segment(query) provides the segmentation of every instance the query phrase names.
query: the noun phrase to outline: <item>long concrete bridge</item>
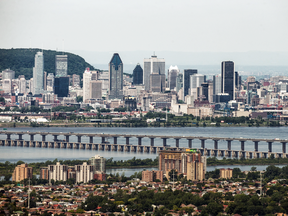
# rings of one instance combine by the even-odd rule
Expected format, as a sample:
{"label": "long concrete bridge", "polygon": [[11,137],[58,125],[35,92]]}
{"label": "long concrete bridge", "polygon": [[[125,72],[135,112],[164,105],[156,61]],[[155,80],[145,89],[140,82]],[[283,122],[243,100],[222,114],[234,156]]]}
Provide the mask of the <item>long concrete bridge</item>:
{"label": "long concrete bridge", "polygon": [[[244,138],[211,137],[193,136],[181,136],[147,135],[117,134],[102,134],[83,133],[41,132],[22,132],[0,131],[0,134],[8,136],[5,140],[0,140],[0,146],[13,146],[28,147],[51,148],[81,149],[92,150],[115,151],[138,152],[156,153],[160,150],[166,149],[179,150],[184,150],[186,147],[179,147],[179,140],[183,139],[187,140],[187,148],[193,148],[192,140],[201,140],[201,148],[194,148],[202,153],[202,155],[212,156],[233,157],[238,158],[242,157],[251,158],[268,158],[272,153],[276,157],[288,157],[286,153],[286,144],[288,140],[274,138],[276,139]],[[269,150],[266,152],[262,152],[258,151],[258,146],[259,142],[266,142]],[[273,152],[272,147],[273,143],[282,143],[282,152]],[[252,141],[254,144],[254,151],[245,151],[245,142]],[[232,150],[231,145],[232,141],[240,141],[240,150]],[[205,140],[213,140],[214,144],[214,149],[207,149],[205,146]],[[218,143],[221,139],[227,142],[227,149],[218,149]],[[163,146],[154,146],[154,139],[163,139]],[[167,139],[175,139],[175,146],[172,147],[167,145]],[[126,138],[126,144],[118,144],[116,140],[120,137]],[[142,145],[142,138],[150,138],[150,145]],[[138,139],[137,145],[131,145],[129,139],[133,137]],[[36,134],[42,136],[42,141],[37,141],[33,139]],[[101,143],[93,143],[94,137],[101,137]],[[71,136],[77,136],[77,142],[69,142]],[[89,137],[89,143],[82,143],[82,137]],[[47,141],[46,138],[49,134],[54,137],[54,141]],[[113,143],[111,144],[105,141],[106,137],[113,138]],[[31,140],[23,140],[23,135],[29,135]],[[18,136],[18,139],[11,140],[11,135]],[[59,136],[64,137],[64,139],[58,139]]]}

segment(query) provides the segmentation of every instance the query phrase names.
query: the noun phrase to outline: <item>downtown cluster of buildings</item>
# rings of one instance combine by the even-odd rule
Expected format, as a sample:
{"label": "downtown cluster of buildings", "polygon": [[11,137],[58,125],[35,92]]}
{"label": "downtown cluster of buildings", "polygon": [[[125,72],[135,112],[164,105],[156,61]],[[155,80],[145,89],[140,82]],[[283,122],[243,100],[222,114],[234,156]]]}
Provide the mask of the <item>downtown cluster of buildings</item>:
{"label": "downtown cluster of buildings", "polygon": [[[203,74],[199,74],[197,69],[185,69],[181,72],[177,66],[170,66],[166,72],[165,63],[165,59],[158,58],[156,55],[144,59],[143,69],[140,64],[136,65],[131,77],[123,73],[124,66],[119,53],[114,53],[109,63],[108,71],[91,71],[88,67],[83,73],[83,79],[78,75],[68,75],[68,55],[55,55],[55,73],[46,73],[44,67],[44,57],[43,52],[37,52],[35,56],[35,65],[33,69],[33,78],[27,81],[23,75],[15,79],[15,72],[9,69],[2,71],[2,89],[1,93],[6,101],[6,106],[18,106],[23,107],[31,105],[41,106],[46,109],[61,105],[77,105],[82,108],[89,106],[95,108],[110,108],[127,107],[131,110],[137,109],[142,111],[161,110],[167,107],[175,114],[191,114],[202,117],[214,115],[216,110],[222,110],[227,107],[233,111],[235,111],[234,116],[248,116],[252,114],[250,108],[262,110],[269,109],[280,110],[287,105],[288,93],[288,78],[281,76],[258,80],[254,76],[249,76],[246,80],[242,80],[235,68],[234,61],[223,61],[221,64],[221,73],[212,77],[208,77]],[[79,95],[83,97],[83,103],[77,103],[76,99]]]}

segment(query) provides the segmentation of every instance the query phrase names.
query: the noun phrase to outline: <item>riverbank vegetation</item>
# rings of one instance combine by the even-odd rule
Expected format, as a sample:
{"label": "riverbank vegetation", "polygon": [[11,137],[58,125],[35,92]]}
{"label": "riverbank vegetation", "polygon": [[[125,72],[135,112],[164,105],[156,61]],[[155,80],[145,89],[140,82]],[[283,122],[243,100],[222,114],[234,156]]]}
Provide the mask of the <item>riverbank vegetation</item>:
{"label": "riverbank vegetation", "polygon": [[227,165],[273,165],[288,164],[288,158],[275,158],[274,154],[273,154],[268,158],[258,158],[248,159],[244,158],[236,159],[229,159],[224,157],[222,160],[220,160],[215,157],[213,157],[207,158],[207,164],[208,166]]}

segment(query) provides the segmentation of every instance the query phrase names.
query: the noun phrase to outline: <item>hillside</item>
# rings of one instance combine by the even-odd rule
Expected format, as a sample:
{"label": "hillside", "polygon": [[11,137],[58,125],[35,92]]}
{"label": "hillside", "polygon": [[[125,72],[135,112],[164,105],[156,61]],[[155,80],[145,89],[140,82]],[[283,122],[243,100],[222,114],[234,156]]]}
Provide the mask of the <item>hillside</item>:
{"label": "hillside", "polygon": [[[25,75],[25,79],[30,79],[33,75],[34,59],[36,52],[40,51],[40,49],[0,49],[0,72],[8,68],[15,71],[15,79],[20,75]],[[68,55],[68,75],[78,74],[82,78],[85,68],[88,67],[92,70],[95,70],[93,66],[88,63],[81,57],[77,55],[71,53],[65,52],[59,52],[52,50],[43,50],[44,56],[44,70],[48,73],[55,73],[55,55],[65,54]]]}

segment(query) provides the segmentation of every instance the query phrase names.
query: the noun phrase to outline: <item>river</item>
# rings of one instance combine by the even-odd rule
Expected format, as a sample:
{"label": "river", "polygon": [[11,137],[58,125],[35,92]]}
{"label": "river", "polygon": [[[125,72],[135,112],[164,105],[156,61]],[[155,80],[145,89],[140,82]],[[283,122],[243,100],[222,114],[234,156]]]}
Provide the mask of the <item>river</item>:
{"label": "river", "polygon": [[[106,128],[84,127],[40,127],[38,128],[8,128],[8,131],[53,132],[61,132],[88,133],[121,134],[150,135],[161,135],[190,136],[220,137],[241,138],[265,138],[274,139],[276,138],[283,139],[287,138],[288,127],[205,127],[185,127],[181,128],[177,127],[166,128],[162,127],[158,128]],[[134,157],[143,159],[146,158],[156,158],[158,154],[144,153],[103,151],[91,150],[61,149],[53,149],[16,147],[0,146],[0,162],[8,161],[14,163],[21,160],[27,163],[58,159],[59,160],[68,160],[78,159],[85,160],[97,154],[107,158],[113,157],[114,160],[126,160]],[[282,144],[275,142],[273,145],[273,152],[282,152]],[[250,151],[254,151],[254,143],[247,141],[245,144],[245,150]],[[264,142],[259,142],[259,151],[268,151],[268,145]],[[240,150],[240,141],[232,141],[232,150]],[[219,149],[226,149],[227,145],[226,141],[220,140],[218,144]],[[199,140],[194,139],[193,142],[193,148],[200,148],[201,144]],[[213,140],[206,140],[206,148],[213,148],[214,144]],[[142,145],[150,145],[150,138],[142,138]],[[180,147],[187,147],[187,140],[183,139],[180,139]],[[126,144],[126,139],[122,137],[118,137],[118,144]],[[167,139],[167,145],[175,146],[175,139]],[[162,146],[162,139],[157,139],[154,140],[155,146]],[[138,140],[132,137],[129,143],[137,145]],[[72,135],[70,138],[70,142],[77,142],[77,137]],[[94,143],[100,143],[100,137],[94,137]],[[34,139],[39,141],[43,138],[39,135],[35,135]],[[82,137],[82,142],[89,142],[89,137]],[[50,135],[46,137],[46,141],[52,141],[53,137]],[[23,140],[28,140],[31,138],[27,135],[23,135]],[[11,139],[18,139],[18,136],[12,134]],[[6,139],[6,135],[1,134],[0,139]],[[58,139],[64,139],[64,136],[59,136]],[[247,170],[246,168],[242,167],[242,169]],[[111,138],[110,142],[113,142]]]}

